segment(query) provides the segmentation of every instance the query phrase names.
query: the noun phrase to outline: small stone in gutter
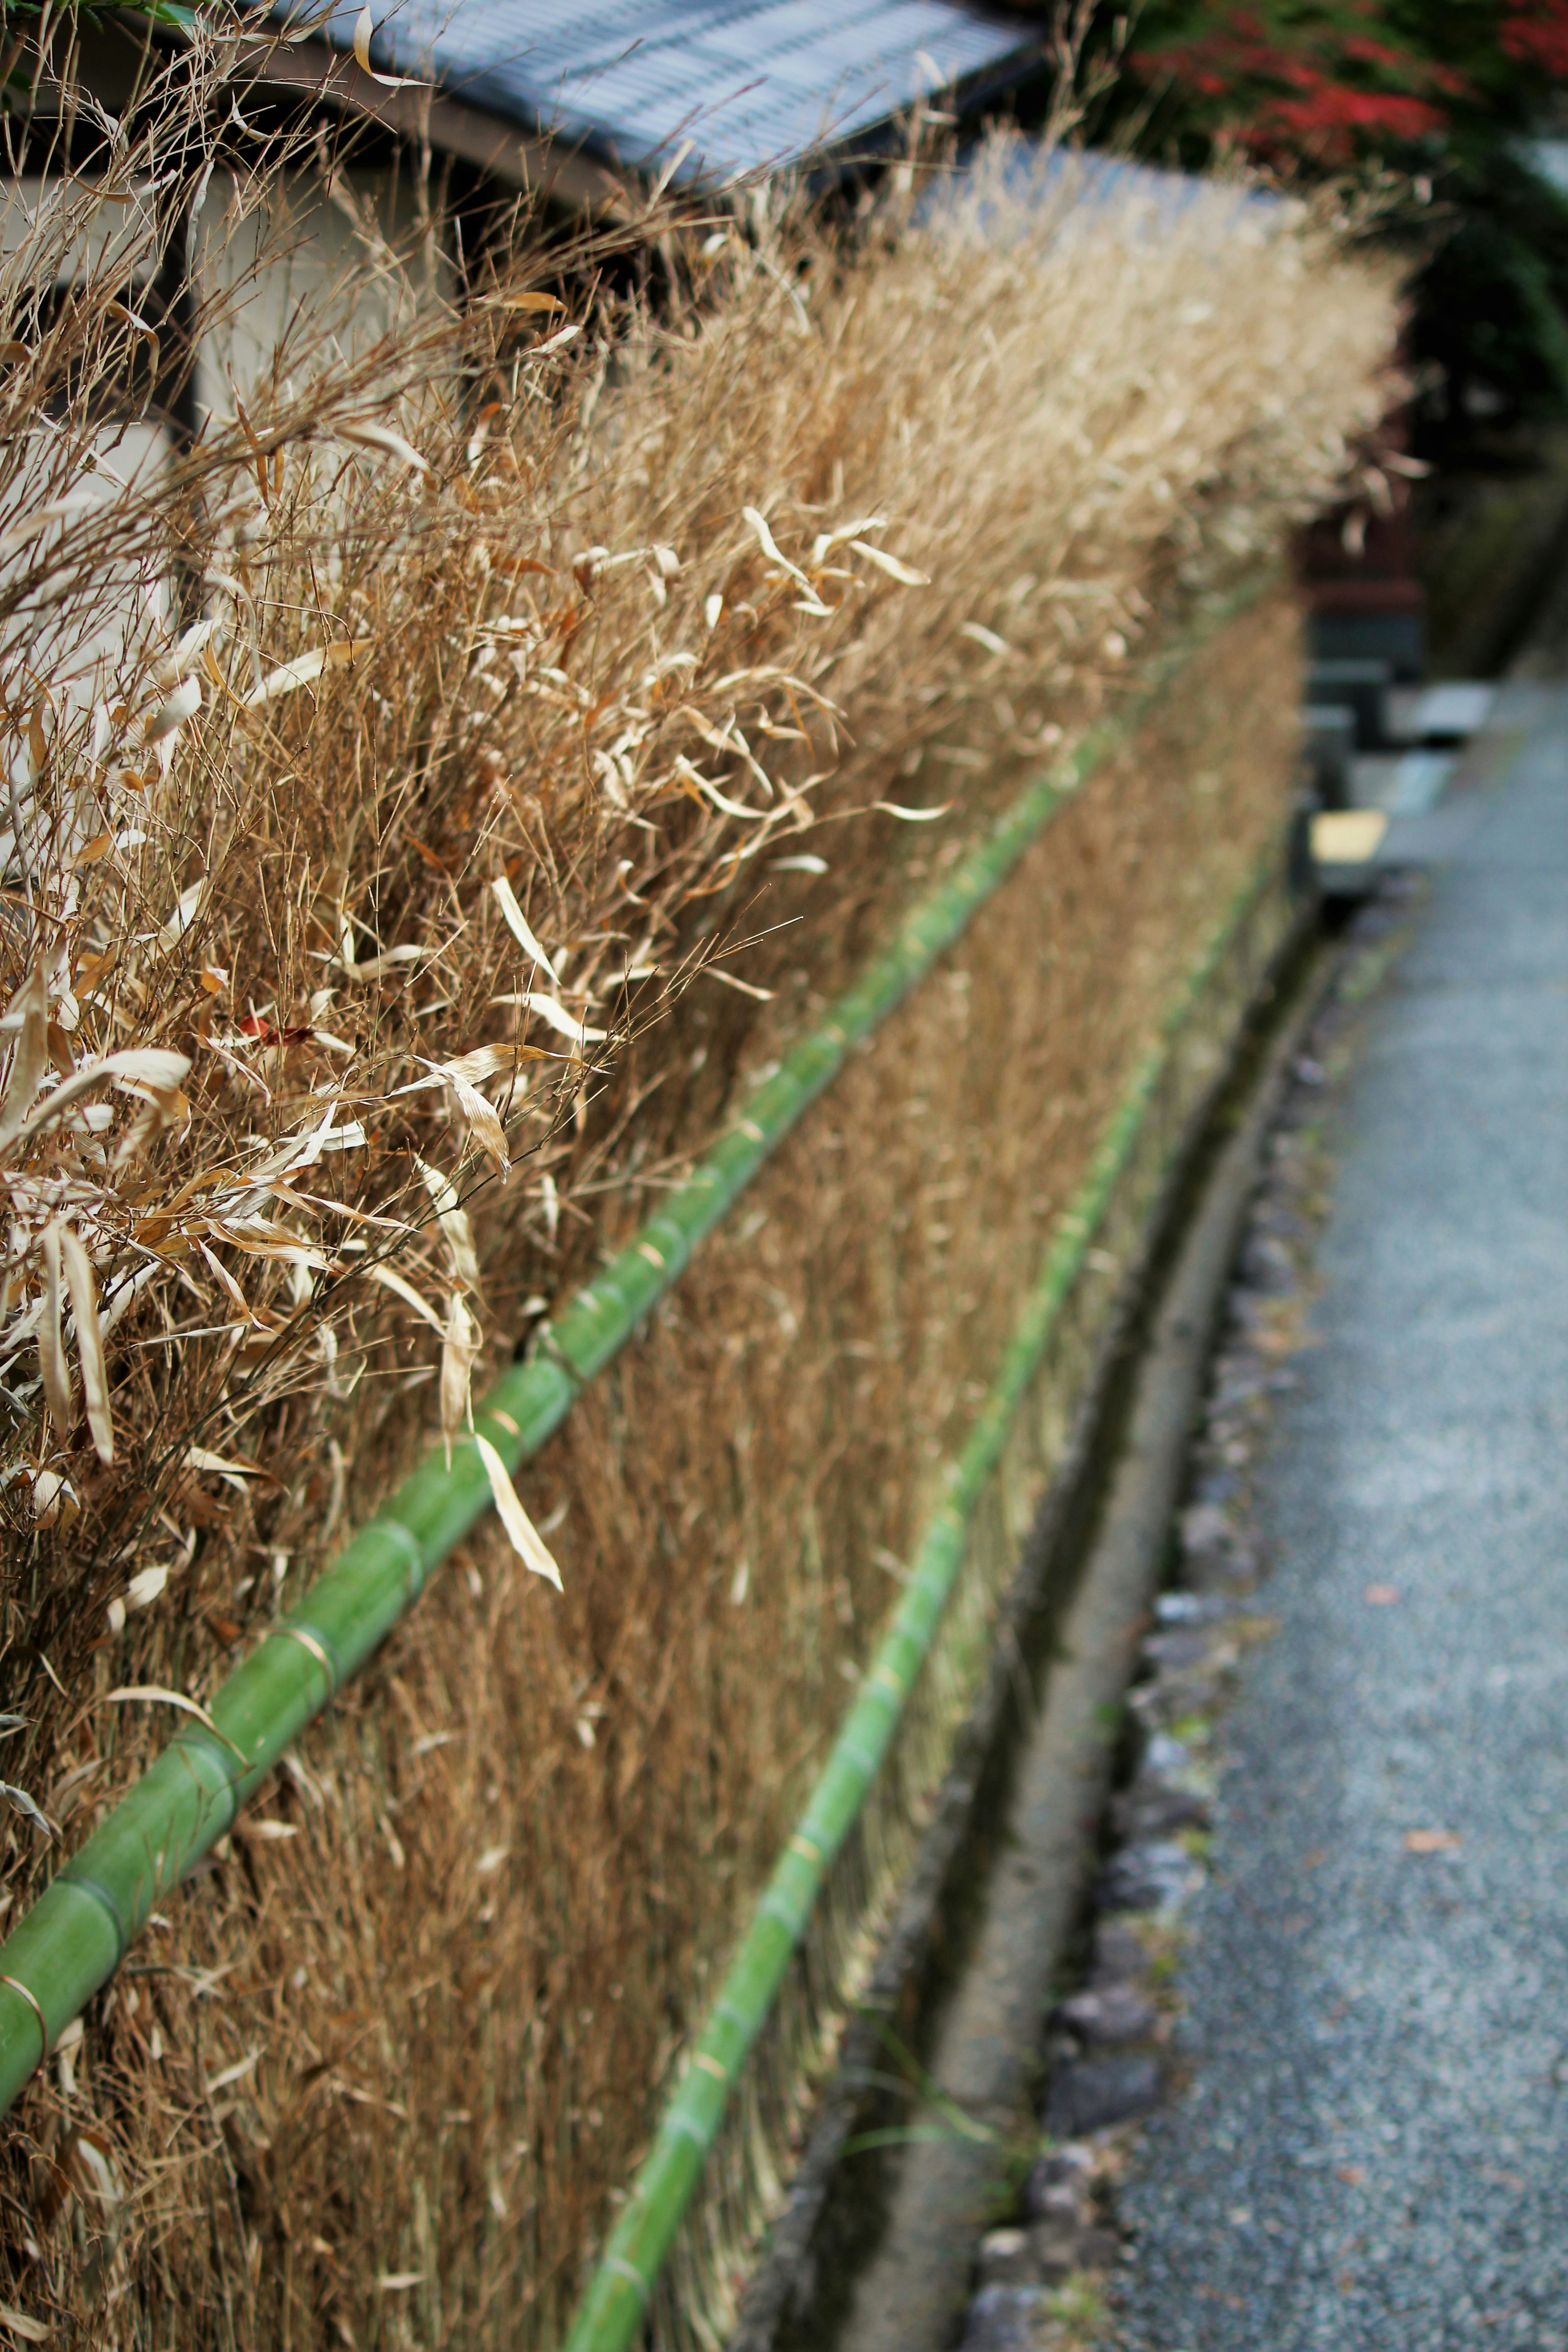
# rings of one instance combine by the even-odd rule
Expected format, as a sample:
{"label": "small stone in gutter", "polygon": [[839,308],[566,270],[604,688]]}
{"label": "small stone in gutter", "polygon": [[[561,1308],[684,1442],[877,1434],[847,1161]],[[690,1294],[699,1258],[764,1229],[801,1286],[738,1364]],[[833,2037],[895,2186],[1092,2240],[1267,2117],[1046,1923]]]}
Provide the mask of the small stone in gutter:
{"label": "small stone in gutter", "polygon": [[1029,2232],[1024,2229],[1008,2227],[991,2231],[982,2239],[978,2259],[979,2287],[1040,2284],[1042,2275]]}
{"label": "small stone in gutter", "polygon": [[1194,1759],[1190,1750],[1184,1744],[1168,1733],[1156,1733],[1149,1739],[1143,1755],[1142,1770],[1181,1787],[1194,1769]]}
{"label": "small stone in gutter", "polygon": [[1163,1911],[1179,1906],[1202,1885],[1203,1873],[1177,1842],[1157,1839],[1128,1846],[1113,1857],[1102,1874],[1098,1894],[1102,1906],[1108,1910]]}
{"label": "small stone in gutter", "polygon": [[1079,2251],[1087,2231],[1076,2218],[1053,2214],[1032,2225],[1027,2234],[1031,2259],[1036,2275],[1051,2284],[1058,2284],[1082,2266]]}
{"label": "small stone in gutter", "polygon": [[1157,2060],[1139,2053],[1121,2056],[1081,2061],[1059,2069],[1049,2084],[1045,2116],[1047,2130],[1073,2137],[1099,2130],[1148,2113],[1159,2105],[1163,2095],[1163,2074]]}
{"label": "small stone in gutter", "polygon": [[1086,2212],[1093,2161],[1088,2150],[1068,2143],[1036,2159],[1027,2178],[1022,2201],[1025,2221],[1037,2221],[1066,2213],[1074,2219]]}
{"label": "small stone in gutter", "polygon": [[1127,1703],[1130,1714],[1147,1732],[1168,1727],[1192,1716],[1210,1714],[1221,1701],[1223,1687],[1219,1673],[1197,1670],[1181,1674],[1163,1674],[1155,1680],[1137,1685],[1129,1694]]}
{"label": "small stone in gutter", "polygon": [[1130,1927],[1114,1918],[1102,1919],[1096,1925],[1092,1983],[1096,1989],[1114,1984],[1133,1983],[1145,1979],[1149,1970],[1149,1957],[1140,1938]]}
{"label": "small stone in gutter", "polygon": [[1143,1657],[1152,1668],[1168,1672],[1178,1672],[1203,1664],[1209,1655],[1212,1637],[1205,1628],[1194,1626],[1174,1628],[1147,1636],[1142,1646]]}
{"label": "small stone in gutter", "polygon": [[1037,2352],[1043,2326],[1049,2315],[1049,2294],[1044,2286],[998,2285],[983,2287],[972,2304],[960,2352]]}
{"label": "small stone in gutter", "polygon": [[1190,1507],[1183,1512],[1181,1519],[1181,1538],[1184,1551],[1189,1555],[1205,1553],[1228,1547],[1237,1532],[1232,1517],[1214,1502],[1200,1502]]}
{"label": "small stone in gutter", "polygon": [[1077,2242],[1075,2268],[1081,2272],[1106,2272],[1115,2267],[1122,2257],[1122,2242],[1113,2231],[1097,2227],[1081,2231]]}
{"label": "small stone in gutter", "polygon": [[1110,1821],[1117,1836],[1123,1841],[1139,1841],[1165,1836],[1184,1828],[1208,1828],[1212,1812],[1205,1799],[1193,1791],[1171,1787],[1152,1775],[1142,1775],[1111,1801]]}
{"label": "small stone in gutter", "polygon": [[1153,2032],[1159,2015],[1152,2002],[1132,1984],[1121,1984],[1078,1992],[1059,2005],[1055,2019],[1085,2042],[1111,2044],[1144,2039]]}
{"label": "small stone in gutter", "polygon": [[1202,1624],[1220,1621],[1230,1612],[1230,1602],[1221,1594],[1204,1594],[1184,1590],[1168,1591],[1159,1596],[1154,1605],[1156,1619],[1162,1626]]}

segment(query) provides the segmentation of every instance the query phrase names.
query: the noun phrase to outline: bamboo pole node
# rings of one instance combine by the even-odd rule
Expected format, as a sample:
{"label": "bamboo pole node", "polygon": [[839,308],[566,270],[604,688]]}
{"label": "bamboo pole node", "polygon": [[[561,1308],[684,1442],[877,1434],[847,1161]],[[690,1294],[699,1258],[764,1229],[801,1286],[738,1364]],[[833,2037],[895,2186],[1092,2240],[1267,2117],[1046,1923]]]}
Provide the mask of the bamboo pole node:
{"label": "bamboo pole node", "polygon": [[[122,1958],[126,1941],[121,1914],[113,1899],[105,1887],[73,1862],[66,1864],[58,1874],[61,1880],[74,1888],[96,1900],[111,1927],[119,1951]],[[163,1858],[161,1852],[156,1858],[156,1865],[161,1874]]]}
{"label": "bamboo pole node", "polygon": [[650,2288],[641,2272],[632,2263],[616,2253],[605,2256],[603,2267],[636,2288],[642,2304],[646,2305],[649,2297]]}
{"label": "bamboo pole node", "polygon": [[18,1979],[8,1974],[0,1974],[0,1984],[8,1987],[21,1997],[32,2010],[39,2029],[41,2040],[41,2050],[36,2071],[41,2070],[46,2063],[49,2053],[50,2044],[47,2021],[39,2001],[31,1990]]}
{"label": "bamboo pole node", "polygon": [[335,1665],[324,1643],[314,1634],[301,1627],[280,1624],[268,1627],[266,1638],[288,1638],[296,1642],[314,1658],[326,1674],[331,1690],[335,1695],[339,1686],[339,1678]]}

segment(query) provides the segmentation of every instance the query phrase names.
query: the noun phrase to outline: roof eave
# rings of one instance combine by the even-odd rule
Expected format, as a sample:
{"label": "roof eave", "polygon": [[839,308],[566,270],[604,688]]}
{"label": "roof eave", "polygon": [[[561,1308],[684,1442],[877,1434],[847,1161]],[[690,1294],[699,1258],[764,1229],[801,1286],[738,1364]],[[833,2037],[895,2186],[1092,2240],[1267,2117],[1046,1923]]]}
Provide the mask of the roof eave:
{"label": "roof eave", "polygon": [[363,69],[353,57],[321,41],[268,42],[238,56],[237,68],[259,92],[322,101],[345,117],[374,123],[398,139],[432,146],[509,186],[591,215],[622,215],[638,203],[635,178],[557,139],[529,133],[500,115],[479,110],[427,85],[388,86]]}

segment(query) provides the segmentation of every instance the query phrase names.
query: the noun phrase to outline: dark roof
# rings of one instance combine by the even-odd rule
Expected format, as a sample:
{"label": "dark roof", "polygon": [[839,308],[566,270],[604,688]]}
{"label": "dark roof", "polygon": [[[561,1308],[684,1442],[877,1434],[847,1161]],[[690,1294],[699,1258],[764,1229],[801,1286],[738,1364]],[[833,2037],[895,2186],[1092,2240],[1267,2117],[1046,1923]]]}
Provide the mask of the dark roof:
{"label": "dark roof", "polygon": [[[674,179],[709,184],[868,141],[916,99],[956,92],[973,102],[1021,79],[1040,55],[1039,33],[1026,22],[945,0],[377,0],[371,58],[381,70],[427,75],[453,98],[530,130],[542,130],[627,168],[664,172],[689,141]],[[311,30],[342,49],[352,46],[357,0],[345,0],[323,17],[310,11]]]}

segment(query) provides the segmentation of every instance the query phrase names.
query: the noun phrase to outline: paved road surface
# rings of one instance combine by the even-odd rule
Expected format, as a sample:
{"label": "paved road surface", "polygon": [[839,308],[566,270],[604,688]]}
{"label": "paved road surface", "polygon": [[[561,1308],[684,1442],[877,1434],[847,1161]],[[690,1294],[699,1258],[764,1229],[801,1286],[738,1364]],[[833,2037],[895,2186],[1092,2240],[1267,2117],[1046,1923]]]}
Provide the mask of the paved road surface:
{"label": "paved road surface", "polygon": [[[1192,2086],[1154,2122],[1123,2204],[1140,2247],[1125,2316],[1129,2342],[1161,2352],[1444,2352],[1458,2347],[1568,2347],[1568,688],[1511,688],[1500,718],[1531,724],[1500,780],[1458,794],[1425,822],[1444,853],[1416,938],[1377,1003],[1342,1116],[1335,1204],[1322,1245],[1316,1332],[1276,1440],[1265,1505],[1275,1564],[1260,1600],[1284,1629],[1252,1662],[1222,1735],[1236,1760],[1224,1783],[1211,1885],[1195,1907],[1187,1984]],[[1460,1842],[1412,1852],[1406,1834],[1436,1831]],[[1370,1584],[1395,1586],[1396,1605],[1368,1605]]]}

